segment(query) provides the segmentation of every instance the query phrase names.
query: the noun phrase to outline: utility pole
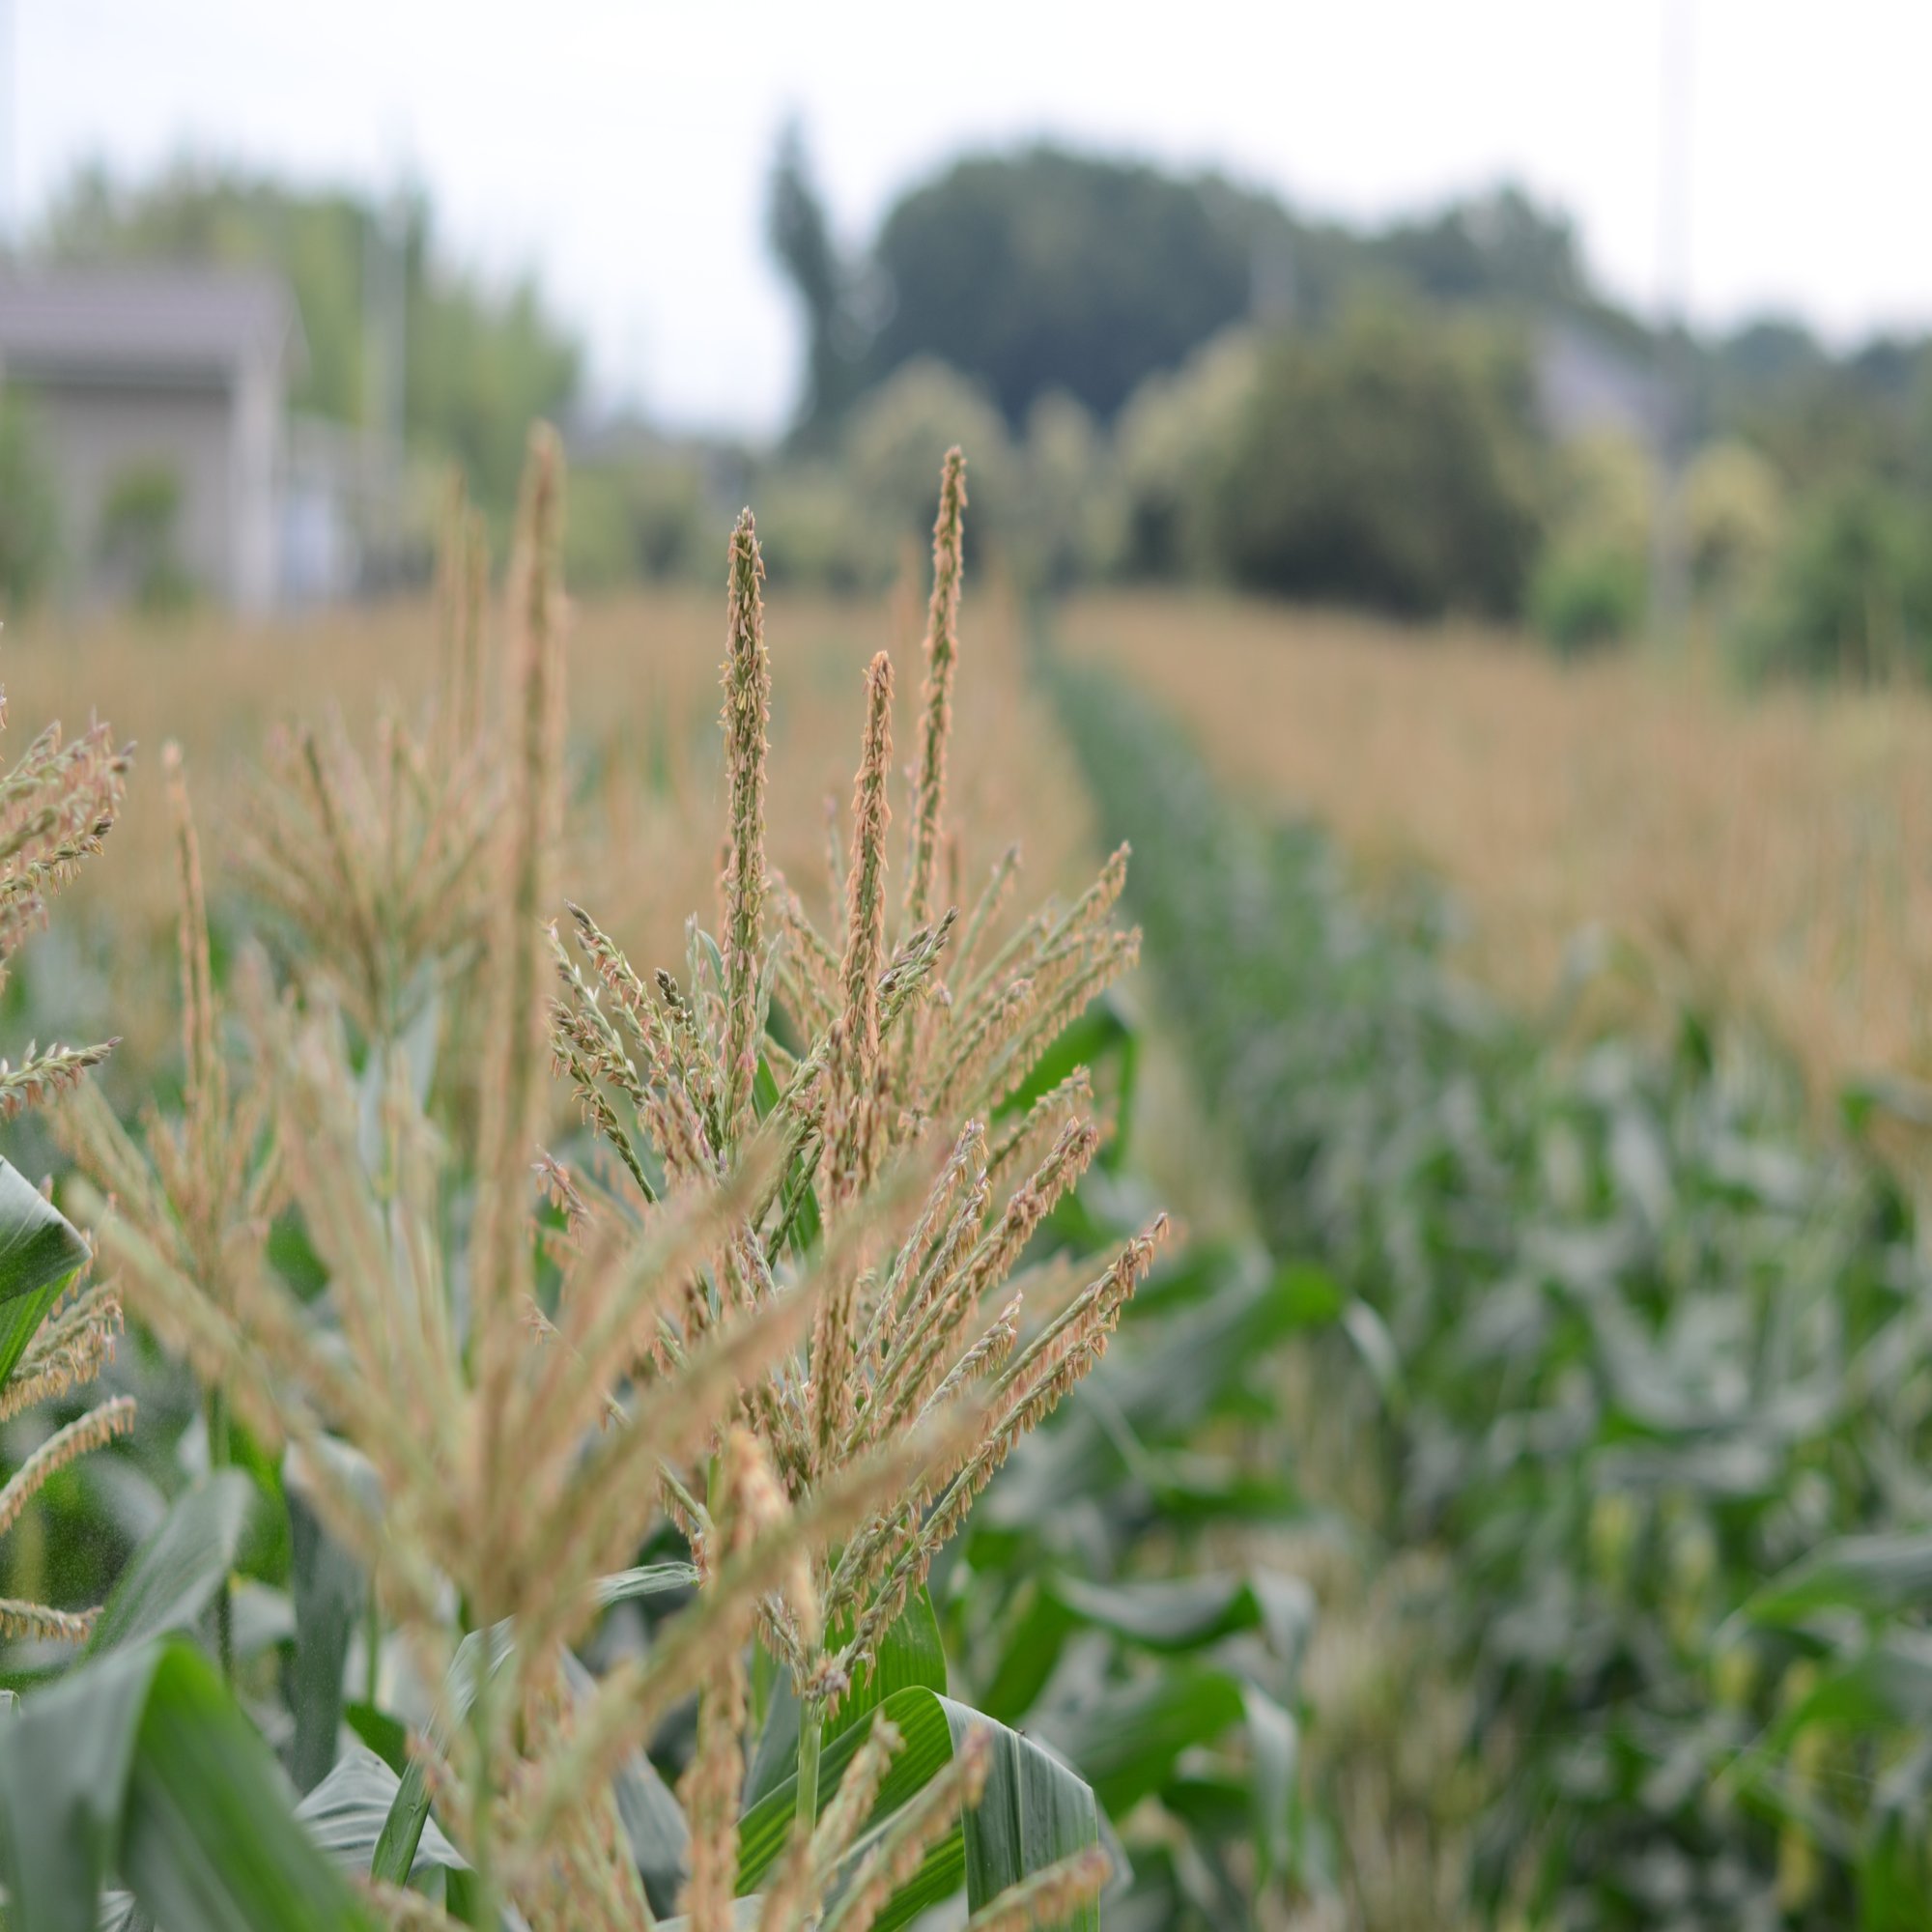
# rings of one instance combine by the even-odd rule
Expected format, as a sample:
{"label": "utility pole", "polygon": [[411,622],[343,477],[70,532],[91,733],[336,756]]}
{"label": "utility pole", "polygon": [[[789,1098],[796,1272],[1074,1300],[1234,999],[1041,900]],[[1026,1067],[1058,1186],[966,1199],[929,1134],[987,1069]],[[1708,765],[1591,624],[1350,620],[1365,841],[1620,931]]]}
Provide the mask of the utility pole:
{"label": "utility pole", "polygon": [[1690,597],[1689,554],[1684,514],[1684,476],[1690,432],[1690,351],[1689,304],[1690,236],[1690,151],[1694,53],[1695,0],[1662,0],[1658,262],[1660,355],[1655,493],[1652,528],[1651,626],[1654,641],[1675,656],[1684,653]]}

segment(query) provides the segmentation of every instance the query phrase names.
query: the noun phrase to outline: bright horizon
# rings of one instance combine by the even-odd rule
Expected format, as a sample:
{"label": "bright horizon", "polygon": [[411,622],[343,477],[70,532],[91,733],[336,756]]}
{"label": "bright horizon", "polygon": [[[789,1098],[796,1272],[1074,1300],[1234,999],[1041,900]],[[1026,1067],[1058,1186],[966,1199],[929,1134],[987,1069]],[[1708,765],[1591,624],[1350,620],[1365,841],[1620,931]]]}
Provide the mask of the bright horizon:
{"label": "bright horizon", "polygon": [[[807,13],[750,0],[728,15],[607,0],[554,0],[536,28],[526,7],[341,0],[320,43],[314,17],[230,0],[178,0],[164,11],[89,0],[0,0],[12,22],[3,166],[10,227],[31,230],[75,167],[98,158],[125,179],[186,155],[372,189],[411,176],[430,192],[446,252],[497,274],[533,271],[555,313],[585,338],[592,398],[641,406],[666,424],[763,435],[781,427],[797,394],[800,325],[763,243],[764,185],[780,126],[798,113],[842,243],[861,248],[896,194],[962,152],[1041,139],[1188,168],[1216,168],[1314,216],[1384,222],[1510,180],[1574,218],[1591,273],[1614,298],[1655,317],[1666,252],[1682,264],[1690,315],[1705,327],[1792,314],[1839,344],[1889,329],[1932,330],[1932,270],[1912,133],[1932,54],[1932,8],[1841,0],[1822,37],[1814,8],[1720,0],[1468,1],[1455,9],[1378,0],[1343,9],[1199,0],[1158,37],[1122,31],[1120,9],[986,0],[970,14],[855,4]],[[1688,202],[1677,242],[1661,233],[1666,44],[1675,35],[1690,80]]]}

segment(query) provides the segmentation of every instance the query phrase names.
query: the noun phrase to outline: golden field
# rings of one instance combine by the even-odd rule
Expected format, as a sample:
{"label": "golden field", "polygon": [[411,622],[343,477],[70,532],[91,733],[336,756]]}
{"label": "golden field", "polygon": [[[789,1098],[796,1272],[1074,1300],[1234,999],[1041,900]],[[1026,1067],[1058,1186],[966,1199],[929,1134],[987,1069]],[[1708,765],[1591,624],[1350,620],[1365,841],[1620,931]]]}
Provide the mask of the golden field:
{"label": "golden field", "polygon": [[[174,875],[159,753],[169,738],[183,746],[221,922],[224,864],[244,834],[265,751],[278,729],[337,715],[366,752],[383,712],[414,721],[438,668],[437,615],[422,602],[249,629],[210,615],[159,630],[123,622],[75,629],[48,620],[11,628],[0,654],[15,755],[49,718],[74,729],[98,712],[137,748],[127,806],[104,850],[64,898],[54,930],[32,943],[23,960],[29,1025],[45,1037],[126,1037],[110,1076],[130,1094],[172,1049]],[[718,717],[724,627],[723,573],[717,590],[665,589],[573,608],[568,654],[572,811],[563,871],[570,895],[589,904],[638,958],[682,967],[686,915],[713,915],[723,800]],[[767,613],[775,677],[771,814],[773,855],[810,903],[822,910],[827,862],[827,800],[848,803],[864,713],[863,670],[877,649],[890,649],[896,673],[897,742],[909,755],[921,676],[923,596],[908,589],[878,602],[777,596]],[[1025,824],[1031,899],[1052,888],[1081,888],[1092,874],[1079,781],[1053,747],[1050,726],[1021,688],[1012,611],[995,593],[977,585],[966,606],[953,767],[959,821],[976,827],[977,849],[962,854],[967,891]]]}
{"label": "golden field", "polygon": [[1083,598],[1062,612],[1058,629],[1068,647],[1116,666],[1180,717],[1220,772],[1272,809],[1306,812],[1329,824],[1371,878],[1422,867],[1447,878],[1471,913],[1467,960],[1481,977],[1524,1004],[1553,998],[1575,941],[1593,931],[1618,942],[1626,991],[1690,1001],[1758,1022],[1793,1052],[1821,1095],[1848,1076],[1875,1071],[1932,1076],[1932,701],[1916,692],[1737,694],[1707,669],[1625,655],[1567,666],[1518,639],[1468,628],[1407,632],[1371,620],[1236,601],[1143,593]]}

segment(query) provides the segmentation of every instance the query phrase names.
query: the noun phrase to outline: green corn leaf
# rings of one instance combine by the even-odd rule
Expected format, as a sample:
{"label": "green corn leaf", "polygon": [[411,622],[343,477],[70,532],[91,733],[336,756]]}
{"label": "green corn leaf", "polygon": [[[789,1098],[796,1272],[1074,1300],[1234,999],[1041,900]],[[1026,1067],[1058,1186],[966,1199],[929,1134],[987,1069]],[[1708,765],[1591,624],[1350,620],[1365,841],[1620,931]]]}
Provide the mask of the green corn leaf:
{"label": "green corn leaf", "polygon": [[1313,1594],[1299,1578],[1261,1572],[1245,1576],[1209,1574],[1173,1579],[1144,1580],[1100,1586],[1065,1575],[1053,1578],[1048,1587],[1055,1598],[1082,1621],[1107,1630],[1129,1642],[1153,1650],[1174,1652],[1200,1649],[1241,1631],[1262,1630],[1275,1653],[1291,1663],[1298,1660],[1314,1617]]}
{"label": "green corn leaf", "polygon": [[340,1874],[297,1821],[272,1754],[231,1698],[212,1664],[186,1641],[165,1637],[96,1657],[34,1696],[11,1729],[0,1762],[0,1871],[9,1891],[10,1932],[95,1932],[108,1872],[115,1872],[139,1910],[156,1924],[197,1932],[343,1932],[369,1924]]}
{"label": "green corn leaf", "polygon": [[1164,1784],[1184,1751],[1213,1744],[1245,1720],[1247,1685],[1237,1672],[1206,1665],[1174,1667],[1140,1684],[1109,1686],[1104,1697],[1073,1711],[1055,1713],[1051,1729],[1053,1742],[1091,1783],[1094,1798],[1110,1817],[1119,1818]]}
{"label": "green corn leaf", "polygon": [[66,1286],[89,1257],[84,1239],[56,1208],[11,1164],[0,1158],[0,1384],[10,1377],[34,1335]]}
{"label": "green corn leaf", "polygon": [[[789,1165],[781,1192],[781,1237],[802,1256],[818,1246],[824,1229],[813,1183],[815,1164],[798,1154]],[[780,1088],[766,1057],[759,1056],[753,1085],[753,1107],[759,1120],[767,1116],[780,1099]]]}
{"label": "green corn leaf", "polygon": [[[503,1622],[487,1631],[470,1632],[457,1646],[439,1705],[427,1729],[431,1755],[444,1757],[473,1703],[487,1641],[491,1678],[500,1673],[515,1655],[510,1624]],[[430,1812],[429,1773],[426,1761],[412,1754],[399,1781],[372,1854],[371,1874],[376,1880],[402,1885],[414,1865]]]}
{"label": "green corn leaf", "polygon": [[996,1110],[996,1118],[1009,1118],[1022,1113],[1082,1065],[1096,1071],[1110,1063],[1116,1067],[1115,1105],[1119,1125],[1100,1155],[1100,1165],[1110,1173],[1124,1164],[1140,1049],[1139,1034],[1113,994],[1104,994],[1067,1025],[1040,1058],[1024,1083]]}
{"label": "green corn leaf", "polygon": [[401,1776],[409,1763],[409,1729],[401,1719],[366,1701],[353,1700],[344,1705],[343,1719],[358,1740]]}
{"label": "green corn leaf", "polygon": [[[825,1733],[832,1737],[858,1724],[893,1692],[914,1687],[944,1693],[949,1685],[943,1640],[929,1592],[922,1588],[882,1639],[874,1668],[861,1674],[843,1697],[825,1714]],[[753,1804],[792,1773],[796,1765],[800,1727],[800,1708],[787,1677],[781,1671],[776,1674],[770,1707],[747,1781],[744,1803]],[[833,1650],[850,1635],[849,1629],[832,1634]]]}
{"label": "green corn leaf", "polygon": [[254,1484],[242,1471],[220,1470],[175,1501],[161,1523],[135,1553],[104,1605],[89,1641],[88,1655],[96,1656],[190,1628],[210,1605],[234,1565],[255,1501]]}
{"label": "green corn leaf", "polygon": [[[297,1629],[291,1691],[296,1728],[288,1763],[298,1791],[314,1790],[333,1766],[343,1712],[343,1679],[351,1639],[367,1611],[369,1583],[362,1567],[327,1530],[309,1494],[309,1485],[301,1456],[292,1450],[284,1462],[283,1480],[292,1545],[290,1581]],[[374,1510],[379,1487],[374,1469],[344,1443],[328,1443],[326,1449],[352,1476],[363,1500]]]}
{"label": "green corn leaf", "polygon": [[[407,1762],[372,1857],[372,1876],[393,1884],[403,1884],[412,1866],[430,1812],[430,1795],[426,1763],[412,1755]],[[432,1756],[446,1755],[474,1700],[478,1668],[484,1653],[485,1632],[472,1632],[459,1643],[427,1734]],[[684,1591],[696,1583],[696,1571],[688,1564],[665,1563],[617,1574],[600,1580],[599,1600],[606,1605]],[[515,1635],[507,1620],[488,1632],[491,1677],[500,1673],[514,1656]]]}
{"label": "green corn leaf", "polygon": [[1101,1630],[1131,1646],[1172,1656],[1208,1651],[1236,1635],[1258,1632],[1280,1668],[1269,1680],[1273,1695],[1291,1696],[1315,1616],[1312,1593],[1300,1579],[1271,1573],[1217,1575],[1097,1584],[1063,1575],[1047,1576],[1008,1640],[982,1704],[989,1714],[1010,1722],[1023,1719],[1044,1688],[1068,1635],[1081,1627]]}
{"label": "green corn leaf", "polygon": [[1244,1719],[1250,1760],[1250,1806],[1255,1849],[1263,1875],[1292,1874],[1299,1863],[1301,1814],[1299,1780],[1300,1726],[1291,1711],[1252,1684],[1243,1687]]}
{"label": "green corn leaf", "polygon": [[[372,1750],[352,1747],[295,1809],[318,1846],[344,1869],[360,1874],[369,1873],[377,1846],[400,1786],[397,1773]],[[410,1874],[410,1883],[434,1897],[440,1895],[441,1875],[469,1869],[467,1861],[431,1819],[420,1835]]]}
{"label": "green corn leaf", "polygon": [[[969,1909],[977,1910],[1021,1879],[1101,1839],[1093,1791],[1072,1772],[1035,1742],[928,1689],[914,1686],[888,1695],[876,1709],[901,1732],[904,1744],[882,1784],[869,1826],[883,1824],[951,1760],[959,1742],[976,1726],[992,1735],[992,1761],[981,1804],[928,1854],[921,1869],[875,1923],[879,1932],[894,1932],[965,1886]],[[793,1826],[797,1781],[790,1777],[751,1808],[740,1821],[739,1893],[752,1892],[781,1854]],[[868,1713],[825,1745],[820,1767],[820,1805],[827,1802],[870,1728],[874,1714]],[[1091,1906],[1054,1932],[1098,1932],[1097,1909]]]}
{"label": "green corn leaf", "polygon": [[0,1302],[35,1294],[65,1282],[86,1262],[90,1253],[84,1240],[60,1212],[11,1164],[0,1158]]}
{"label": "green corn leaf", "polygon": [[621,1603],[642,1601],[668,1595],[678,1595],[696,1588],[699,1579],[696,1566],[683,1562],[662,1562],[606,1576],[598,1580],[596,1592],[600,1605],[607,1608]]}
{"label": "green corn leaf", "polygon": [[1826,1610],[1848,1609],[1869,1617],[1924,1608],[1932,1600],[1932,1532],[1849,1536],[1822,1545],[1748,1599],[1740,1614],[1757,1624],[1787,1626]]}

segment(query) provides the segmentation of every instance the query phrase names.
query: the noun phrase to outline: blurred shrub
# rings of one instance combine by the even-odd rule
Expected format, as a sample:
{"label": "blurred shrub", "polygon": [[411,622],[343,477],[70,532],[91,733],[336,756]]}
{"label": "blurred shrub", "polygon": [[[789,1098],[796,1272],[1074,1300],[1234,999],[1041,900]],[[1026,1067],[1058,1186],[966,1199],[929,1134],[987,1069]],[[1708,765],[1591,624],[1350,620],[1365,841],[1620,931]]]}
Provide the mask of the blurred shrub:
{"label": "blurred shrub", "polygon": [[1098,414],[1111,415],[1150,373],[1168,368],[1246,311],[1251,301],[1255,233],[1263,207],[1217,184],[1179,179],[1140,163],[1097,158],[1041,147],[1010,155],[969,157],[902,197],[886,217],[873,251],[874,268],[892,296],[868,355],[871,371],[884,374],[919,358],[936,356],[981,379],[1009,421],[1018,426],[1037,399],[1066,390]]}
{"label": "blurred shrub", "polygon": [[1017,454],[1014,501],[1011,507],[1010,561],[1016,576],[1030,588],[1058,591],[1093,578],[1104,564],[1111,541],[1113,504],[1099,487],[1108,470],[1106,439],[1093,415],[1079,400],[1063,390],[1039,398],[1028,412],[1025,440]]}
{"label": "blurred shrub", "polygon": [[1550,544],[1539,559],[1529,586],[1528,611],[1536,631],[1562,655],[1570,656],[1629,639],[1638,631],[1645,611],[1646,581],[1643,563],[1623,547],[1598,540],[1575,538]]}
{"label": "blurred shrub", "polygon": [[1727,440],[1710,444],[1693,459],[1685,476],[1683,505],[1693,578],[1699,589],[1724,599],[1761,581],[1777,548],[1785,518],[1783,492],[1776,471],[1764,457],[1742,442]]}
{"label": "blurred shrub", "polygon": [[1121,574],[1133,578],[1165,578],[1208,573],[1217,561],[1208,500],[1214,467],[1235,439],[1256,392],[1262,346],[1253,332],[1226,333],[1198,351],[1179,372],[1153,376],[1138,389],[1120,417],[1116,447],[1118,484],[1110,562]]}
{"label": "blurred shrub", "polygon": [[147,614],[164,614],[184,609],[194,599],[195,585],[179,553],[179,531],[184,495],[179,473],[166,462],[142,462],[128,466],[110,480],[99,508],[97,541],[99,557],[111,583]]}
{"label": "blurred shrub", "polygon": [[921,554],[930,545],[942,457],[956,442],[972,452],[970,555],[988,540],[1004,553],[1021,516],[1021,463],[999,413],[980,385],[935,360],[906,363],[852,407],[838,449],[830,456],[793,454],[780,461],[759,486],[761,540],[767,570],[773,582],[807,582],[834,591],[871,591],[891,582],[908,553]]}
{"label": "blurred shrub", "polygon": [[885,533],[869,526],[845,471],[832,464],[790,464],[781,468],[759,486],[760,542],[769,581],[775,584],[803,583],[837,592],[872,591],[890,581],[898,551]]}
{"label": "blurred shrub", "polygon": [[1528,583],[1527,615],[1538,634],[1563,656],[1576,654],[1631,638],[1641,624],[1647,595],[1649,548],[1655,498],[1653,459],[1643,445],[1629,434],[1604,430],[1578,438],[1563,446],[1551,467],[1551,527]]}
{"label": "blurred shrub", "polygon": [[566,578],[576,591],[593,593],[609,590],[632,580],[636,573],[621,478],[609,471],[579,469],[573,476],[563,545]]}
{"label": "blurred shrub", "polygon": [[1358,603],[1410,616],[1463,610],[1505,616],[1520,609],[1537,544],[1537,449],[1523,359],[1505,339],[1478,327],[1450,327],[1396,311],[1365,309],[1325,335],[1278,337],[1265,348],[1250,404],[1211,470],[1208,497],[1216,551],[1233,579],[1258,589]]}
{"label": "blurred shrub", "polygon": [[945,452],[956,442],[972,453],[972,528],[996,540],[1010,528],[1015,457],[1002,416],[984,388],[938,360],[922,358],[903,364],[859,402],[850,417],[843,444],[844,468],[859,507],[891,539],[895,556],[898,538],[911,535],[923,544],[929,542],[938,501],[937,478]]}
{"label": "blurred shrub", "polygon": [[1559,533],[1638,559],[1646,557],[1651,540],[1656,498],[1655,459],[1640,441],[1626,432],[1605,430],[1586,434],[1565,444],[1554,467],[1555,522]]}
{"label": "blurred shrub", "polygon": [[60,554],[59,504],[53,478],[27,405],[16,396],[0,394],[0,594],[10,609],[33,604],[50,585]]}
{"label": "blurred shrub", "polygon": [[708,517],[704,477],[696,459],[672,450],[598,466],[586,466],[574,471],[565,539],[565,559],[570,582],[580,589],[595,591],[629,582],[697,576],[709,570],[723,548],[723,516]]}
{"label": "blurred shrub", "polygon": [[1868,478],[1856,476],[1826,487],[1800,504],[1767,592],[1738,628],[1738,657],[1747,672],[1865,678],[1932,669],[1932,506]]}

